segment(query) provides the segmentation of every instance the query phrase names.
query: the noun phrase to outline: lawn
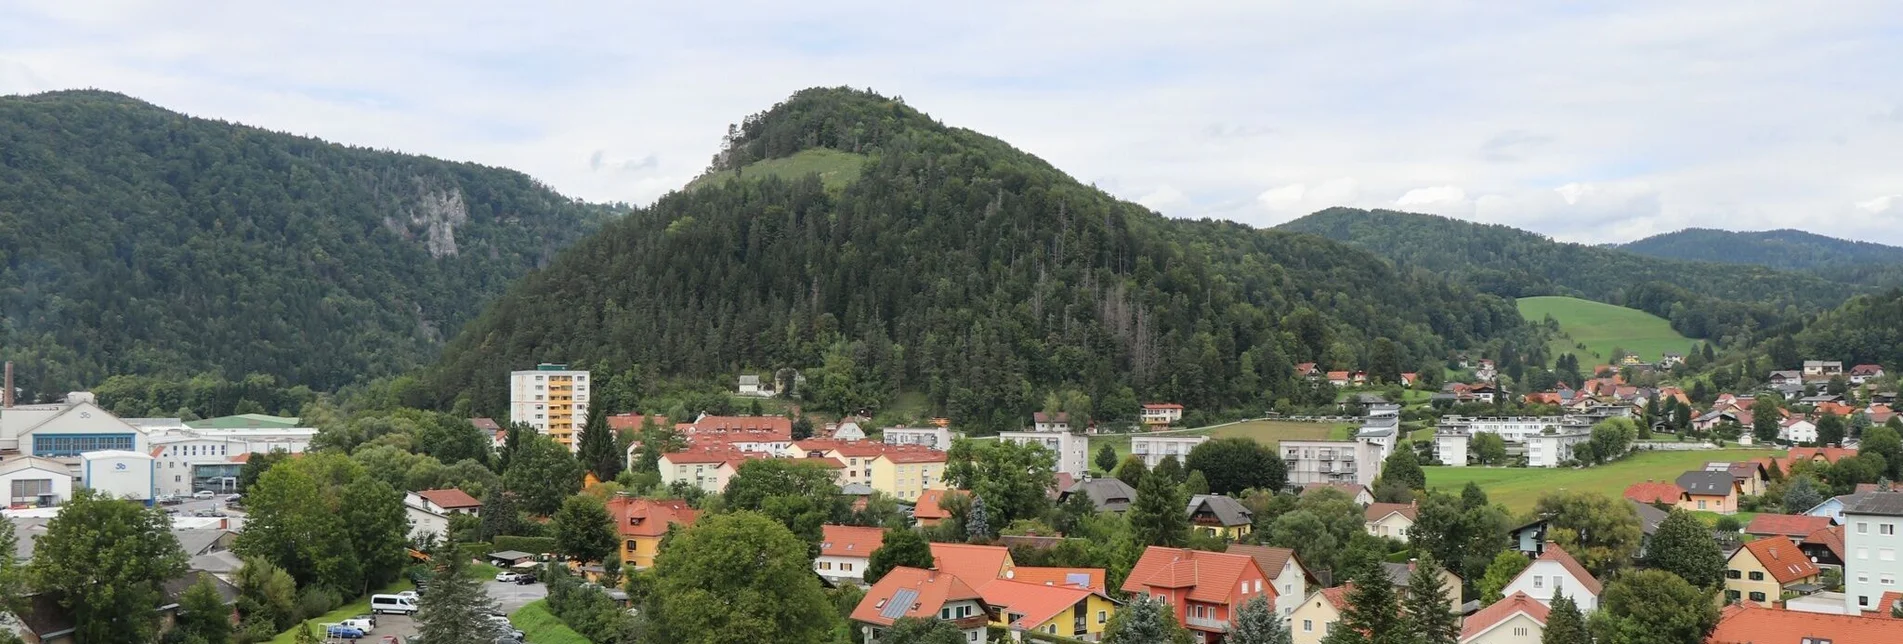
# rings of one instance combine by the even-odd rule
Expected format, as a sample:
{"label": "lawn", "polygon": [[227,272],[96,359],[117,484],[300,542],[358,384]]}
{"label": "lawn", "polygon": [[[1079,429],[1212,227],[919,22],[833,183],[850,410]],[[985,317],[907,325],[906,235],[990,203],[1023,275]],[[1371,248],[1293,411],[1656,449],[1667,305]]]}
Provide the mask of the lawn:
{"label": "lawn", "polygon": [[[1203,435],[1221,438],[1232,437],[1245,437],[1274,446],[1283,440],[1345,439],[1359,426],[1353,425],[1267,420],[1252,420],[1228,425],[1187,430],[1165,434],[1181,436]],[[1090,436],[1093,467],[1095,454],[1102,444],[1110,444],[1120,459],[1130,453],[1130,439],[1133,433]]]}
{"label": "lawn", "polygon": [[745,165],[740,171],[727,170],[702,176],[689,183],[684,191],[690,192],[705,185],[720,185],[739,177],[755,178],[765,176],[776,176],[785,179],[797,179],[810,174],[817,174],[827,189],[841,188],[857,178],[869,157],[862,155],[826,148],[811,148],[787,157],[764,160]]}
{"label": "lawn", "polygon": [[1494,503],[1505,505],[1515,515],[1530,511],[1540,496],[1549,491],[1565,489],[1598,492],[1618,499],[1628,485],[1649,479],[1671,480],[1687,470],[1699,468],[1707,462],[1749,459],[1776,454],[1772,450],[1750,449],[1694,451],[1644,451],[1612,464],[1582,469],[1556,468],[1453,467],[1435,466],[1424,467],[1429,487],[1457,494],[1469,481],[1478,483]]}
{"label": "lawn", "polygon": [[[321,640],[324,634],[321,625],[335,623],[360,615],[369,614],[370,595],[366,595],[341,607],[309,621],[314,632]],[[392,594],[412,589],[414,584],[407,580],[400,580],[372,594]],[[299,626],[274,636],[268,644],[293,644]]]}
{"label": "lawn", "polygon": [[524,640],[540,644],[591,644],[588,640],[562,622],[547,610],[546,600],[537,600],[526,605],[508,616],[514,627],[524,632]]}
{"label": "lawn", "polygon": [[[1517,302],[1519,311],[1528,321],[1541,322],[1548,314],[1559,321],[1561,329],[1567,336],[1552,341],[1549,352],[1555,359],[1561,352],[1579,355],[1582,369],[1589,369],[1594,365],[1607,363],[1614,348],[1621,348],[1649,362],[1658,360],[1664,352],[1687,353],[1697,342],[1674,331],[1666,319],[1634,309],[1569,297],[1542,296],[1521,298]],[[1576,344],[1584,344],[1587,348],[1582,352]]]}

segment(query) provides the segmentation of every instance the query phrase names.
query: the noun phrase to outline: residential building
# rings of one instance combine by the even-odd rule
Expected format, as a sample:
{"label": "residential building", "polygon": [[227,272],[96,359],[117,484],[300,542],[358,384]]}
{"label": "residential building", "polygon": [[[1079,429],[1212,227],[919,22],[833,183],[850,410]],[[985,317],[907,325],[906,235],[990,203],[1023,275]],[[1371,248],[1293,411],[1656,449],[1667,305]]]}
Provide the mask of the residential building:
{"label": "residential building", "polygon": [[1315,483],[1354,483],[1366,486],[1372,485],[1386,456],[1376,445],[1355,441],[1323,440],[1283,440],[1280,445],[1288,476],[1288,485],[1303,486]]}
{"label": "residential building", "polygon": [[1817,426],[1809,420],[1794,416],[1781,421],[1778,432],[1778,440],[1798,444],[1813,444],[1817,442],[1819,436]]}
{"label": "residential building", "polygon": [[1464,467],[1468,465],[1468,454],[1471,435],[1465,431],[1457,430],[1436,429],[1434,437],[1434,460],[1441,465],[1456,467]]}
{"label": "residential building", "polygon": [[1523,593],[1548,606],[1556,593],[1572,598],[1582,612],[1591,612],[1597,609],[1597,600],[1602,590],[1602,584],[1561,547],[1549,542],[1539,556],[1511,582],[1502,591],[1503,595],[1510,595],[1516,592]]}
{"label": "residential building", "polygon": [[947,461],[946,453],[938,450],[905,446],[886,446],[886,450],[872,461],[870,486],[902,502],[913,501],[920,498],[927,490],[945,488],[944,471]]}
{"label": "residential building", "polygon": [[1174,434],[1152,435],[1138,434],[1131,437],[1131,454],[1141,459],[1148,470],[1154,470],[1167,456],[1175,456],[1180,463],[1186,462],[1188,453],[1197,446],[1209,440],[1209,436],[1197,435],[1178,435]]}
{"label": "residential building", "polygon": [[931,543],[930,549],[934,559],[934,569],[951,573],[976,585],[982,585],[990,580],[1010,577],[1016,567],[1008,548],[1001,546],[946,543]]}
{"label": "residential building", "polygon": [[1340,621],[1342,612],[1348,605],[1347,598],[1353,587],[1349,584],[1314,590],[1288,618],[1293,644],[1318,644],[1330,634]]}
{"label": "residential building", "polygon": [[1071,431],[1069,413],[1061,412],[1053,414],[1042,412],[1034,412],[1033,417],[1033,431],[1042,432],[1067,432]]}
{"label": "residential building", "polygon": [[1631,501],[1643,504],[1652,505],[1661,504],[1673,507],[1680,507],[1686,499],[1686,492],[1675,483],[1648,479],[1646,482],[1633,483],[1624,490],[1623,497]]}
{"label": "residential building", "polygon": [[1832,526],[1812,532],[1799,542],[1799,547],[1813,563],[1822,568],[1843,568],[1845,556],[1845,534],[1844,526]]}
{"label": "residential building", "polygon": [[882,544],[884,531],[876,527],[849,526],[828,524],[822,526],[822,539],[819,556],[814,560],[814,569],[817,574],[836,584],[843,583],[863,584],[865,571],[872,555]]}
{"label": "residential building", "polygon": [[590,396],[589,372],[585,370],[569,370],[565,364],[541,363],[534,369],[511,372],[509,392],[511,422],[525,424],[572,450],[576,447],[575,436],[586,423]]}
{"label": "residential building", "polygon": [[1147,548],[1122,585],[1123,592],[1160,598],[1170,607],[1179,623],[1188,628],[1201,641],[1220,641],[1236,611],[1249,599],[1262,595],[1273,605],[1276,591],[1268,583],[1253,557],[1239,554],[1207,552],[1152,546]]}
{"label": "residential building", "polygon": [[660,543],[672,525],[692,525],[700,513],[681,499],[643,499],[621,496],[610,500],[607,504],[608,511],[615,524],[621,544],[620,553],[624,565],[640,569],[651,567],[659,550]]}
{"label": "residential building", "polygon": [[1740,493],[1747,496],[1754,496],[1763,494],[1768,484],[1768,475],[1762,462],[1754,460],[1752,461],[1722,462],[1707,463],[1705,470],[1710,471],[1724,471],[1730,473],[1739,485]]}
{"label": "residential building", "polygon": [[1089,440],[1087,436],[1063,431],[1039,432],[1000,432],[999,439],[1010,443],[1040,445],[1050,450],[1055,458],[1055,472],[1080,477],[1090,472]]}
{"label": "residential building", "polygon": [[1661,523],[1669,516],[1668,511],[1660,509],[1651,504],[1643,503],[1627,499],[1627,503],[1638,517],[1641,529],[1641,539],[1638,557],[1643,558],[1648,551],[1653,537],[1656,533]]}
{"label": "residential building", "polygon": [[1799,548],[1795,542],[1785,536],[1775,535],[1747,542],[1727,559],[1725,578],[1725,594],[1727,601],[1748,601],[1761,604],[1780,602],[1795,591],[1794,587],[1803,584],[1816,584],[1820,579],[1821,572]]}
{"label": "residential building", "polygon": [[[1385,575],[1404,600],[1409,592],[1407,587],[1418,564],[1417,560],[1411,559],[1406,563],[1386,562],[1381,563]],[[1440,574],[1440,586],[1448,600],[1447,609],[1455,614],[1461,614],[1461,597],[1463,584],[1461,578],[1453,571],[1442,568]]]}
{"label": "residential building", "polygon": [[16,508],[33,507],[50,507],[62,504],[72,499],[75,478],[66,465],[49,459],[33,457],[19,457],[0,463],[0,492],[7,493],[0,507]]}
{"label": "residential building", "polygon": [[452,488],[419,491],[406,493],[404,502],[411,529],[409,534],[413,539],[429,534],[440,540],[449,538],[450,516],[458,514],[479,515],[482,503],[461,490]]}
{"label": "residential building", "polygon": [[1754,516],[1744,529],[1744,533],[1761,538],[1775,536],[1781,536],[1796,540],[1802,539],[1818,530],[1830,528],[1830,518],[1817,516],[1776,514],[1767,513]]}
{"label": "residential building", "polygon": [[1899,580],[1903,580],[1903,561],[1899,561],[1898,552],[1903,549],[1903,492],[1869,492],[1854,505],[1844,509],[1844,584],[1847,608],[1856,611],[1868,610],[1886,592],[1896,589]]}
{"label": "residential building", "polygon": [[882,441],[887,444],[904,445],[916,445],[939,450],[949,449],[952,438],[950,430],[944,427],[893,427],[882,430]]}
{"label": "residential building", "polygon": [[1538,557],[1544,554],[1545,549],[1549,542],[1545,540],[1549,522],[1544,518],[1536,518],[1529,522],[1508,530],[1509,539],[1514,549],[1530,557]]}
{"label": "residential building", "polygon": [[1740,495],[1737,481],[1727,472],[1689,471],[1680,475],[1676,480],[1676,484],[1686,492],[1686,498],[1681,507],[1688,510],[1707,511],[1723,515],[1736,514],[1737,504]]}
{"label": "residential building", "polygon": [[1413,526],[1418,517],[1418,508],[1415,504],[1383,503],[1372,503],[1364,509],[1366,531],[1371,535],[1399,540],[1404,543],[1409,542],[1408,532]]}
{"label": "residential building", "polygon": [[1570,430],[1533,434],[1526,437],[1526,454],[1529,467],[1553,468],[1574,459],[1574,450],[1576,446],[1589,440],[1590,432],[1581,430]]}
{"label": "residential building", "polygon": [[1157,427],[1165,427],[1182,420],[1184,409],[1182,405],[1171,403],[1152,403],[1143,405],[1140,414],[1140,422],[1146,426]]}
{"label": "residential building", "polygon": [[765,398],[775,395],[770,384],[763,384],[761,376],[754,374],[741,374],[738,378],[736,393],[741,396]]}
{"label": "residential building", "polygon": [[1334,490],[1343,494],[1359,505],[1366,506],[1374,502],[1372,495],[1367,487],[1356,483],[1323,482],[1307,484],[1301,488],[1301,495],[1305,496],[1323,490]]}
{"label": "residential building", "polygon": [[919,527],[931,527],[936,525],[941,521],[950,517],[950,513],[941,505],[946,495],[963,495],[968,493],[960,490],[934,489],[928,489],[921,493],[919,497],[915,500],[913,516]]}
{"label": "residential building", "polygon": [[1099,641],[1115,609],[1115,603],[1100,589],[1095,590],[1079,585],[1037,583],[1007,579],[996,579],[983,583],[979,588],[980,595],[992,611],[992,624],[1008,629],[1015,638],[1022,638],[1025,633],[1038,633],[1088,641]]}
{"label": "residential building", "polygon": [[1880,365],[1872,364],[1859,364],[1851,368],[1849,372],[1849,379],[1852,384],[1860,385],[1864,384],[1873,379],[1880,379],[1886,374]]}
{"label": "residential building", "polygon": [[1237,540],[1249,534],[1253,525],[1253,512],[1234,499],[1226,496],[1203,494],[1192,497],[1186,509],[1192,531],[1227,540]]}
{"label": "residential building", "polygon": [[771,457],[767,454],[743,451],[723,445],[694,445],[685,450],[663,454],[658,459],[659,473],[664,484],[686,483],[712,494],[721,494],[741,465],[748,460]]}
{"label": "residential building", "polygon": [[866,439],[866,435],[861,424],[870,420],[856,417],[845,417],[838,422],[828,424],[825,432],[826,436],[834,440],[853,442]]}
{"label": "residential building", "polygon": [[1258,568],[1269,581],[1275,592],[1275,612],[1286,619],[1306,599],[1309,586],[1316,585],[1316,580],[1299,561],[1292,549],[1256,545],[1230,544],[1225,552],[1249,556],[1256,560]]}
{"label": "residential building", "polygon": [[1508,443],[1525,443],[1530,436],[1540,434],[1549,428],[1558,431],[1589,429],[1590,423],[1582,419],[1564,416],[1518,417],[1466,417],[1449,415],[1441,418],[1437,426],[1437,432],[1463,432],[1470,436],[1476,433],[1490,433],[1498,435]]}
{"label": "residential building", "polygon": [[1068,488],[1061,492],[1058,500],[1060,504],[1067,501],[1072,494],[1082,494],[1087,495],[1096,511],[1121,513],[1127,511],[1136,498],[1136,490],[1117,478],[1096,478],[1082,480],[1074,483]]}
{"label": "residential building", "polygon": [[1843,364],[1839,361],[1829,361],[1807,360],[1803,363],[1802,374],[1807,379],[1827,379],[1843,373]]}
{"label": "residential building", "polygon": [[1356,434],[1356,441],[1373,446],[1384,458],[1397,446],[1400,436],[1400,421],[1398,415],[1371,413],[1364,418],[1363,423]]}
{"label": "residential building", "polygon": [[991,609],[977,590],[954,574],[908,567],[895,567],[869,589],[851,614],[851,618],[867,644],[879,644],[886,630],[900,618],[939,619],[950,623],[964,634],[967,642],[975,644],[987,641],[987,626]]}
{"label": "residential building", "polygon": [[714,444],[723,444],[743,451],[775,454],[782,453],[792,446],[792,421],[782,416],[718,416],[704,415],[690,423],[678,423],[675,427],[690,443],[703,445]]}
{"label": "residential building", "polygon": [[1515,592],[1467,617],[1464,621],[1458,641],[1462,644],[1540,644],[1551,607],[1533,598],[1522,592]]}
{"label": "residential building", "polygon": [[1903,642],[1903,621],[1881,613],[1874,615],[1855,613],[1843,615],[1785,610],[1747,602],[1726,606],[1716,626],[1705,640],[1705,644],[1765,644],[1776,642],[1803,644],[1853,644]]}

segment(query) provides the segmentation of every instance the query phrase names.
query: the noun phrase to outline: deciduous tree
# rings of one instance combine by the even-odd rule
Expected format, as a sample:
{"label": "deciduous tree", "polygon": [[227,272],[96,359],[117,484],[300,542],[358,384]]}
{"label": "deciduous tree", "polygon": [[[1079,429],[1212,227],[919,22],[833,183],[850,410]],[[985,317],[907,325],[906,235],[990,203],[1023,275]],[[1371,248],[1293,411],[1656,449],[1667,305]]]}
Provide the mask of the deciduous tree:
{"label": "deciduous tree", "polygon": [[1649,567],[1673,573],[1695,586],[1703,588],[1716,588],[1723,583],[1726,565],[1722,550],[1704,523],[1689,511],[1674,509],[1660,522],[1647,549],[1643,564]]}
{"label": "deciduous tree", "polygon": [[1267,445],[1246,437],[1230,437],[1208,440],[1192,448],[1186,459],[1188,469],[1201,472],[1208,481],[1210,494],[1237,495],[1248,489],[1280,490],[1286,482],[1286,465]]}
{"label": "deciduous tree", "polygon": [[1502,550],[1487,567],[1483,577],[1478,585],[1482,605],[1491,605],[1503,598],[1503,590],[1523,571],[1530,565],[1530,559],[1515,550]]}
{"label": "deciduous tree", "polygon": [[215,583],[208,574],[200,573],[197,581],[190,586],[180,599],[180,605],[175,627],[184,636],[197,638],[201,641],[214,644],[227,642],[232,635],[231,608],[227,606]]}
{"label": "deciduous tree", "polygon": [[1472,454],[1478,463],[1484,465],[1499,465],[1504,464],[1507,456],[1506,446],[1503,438],[1496,434],[1487,432],[1473,434],[1470,442]]}
{"label": "deciduous tree", "polygon": [[934,618],[903,617],[897,620],[880,636],[879,641],[883,644],[967,644],[966,634],[950,622]]}
{"label": "deciduous tree", "polygon": [[617,537],[613,522],[602,500],[588,495],[577,495],[567,499],[553,517],[551,523],[555,536],[557,548],[561,553],[584,562],[601,561],[616,551]]}
{"label": "deciduous tree", "polygon": [[874,584],[894,568],[903,566],[931,570],[935,565],[929,542],[919,533],[908,528],[893,528],[885,530],[880,548],[870,556],[864,576],[866,584]]}
{"label": "deciduous tree", "polygon": [[502,481],[504,489],[515,494],[517,502],[524,511],[537,515],[548,516],[559,510],[563,501],[581,489],[584,470],[568,449],[546,436],[536,433],[528,433],[520,438],[520,443],[515,450],[508,470],[504,473]]}
{"label": "deciduous tree", "polygon": [[1543,495],[1536,503],[1535,512],[1549,521],[1549,539],[1557,543],[1596,576],[1603,576],[1627,564],[1636,553],[1643,535],[1637,515],[1627,502],[1596,493],[1575,491],[1558,491]]}
{"label": "deciduous tree", "polygon": [[674,536],[665,555],[657,562],[650,613],[658,640],[691,644],[722,644],[734,642],[825,642],[837,618],[812,571],[806,544],[777,521],[756,513],[744,511],[706,517]]}
{"label": "deciduous tree", "polygon": [[234,583],[239,593],[237,607],[242,629],[249,632],[276,633],[287,629],[296,622],[296,584],[288,573],[260,557],[251,557],[244,560],[243,565],[235,574]]}
{"label": "deciduous tree", "polygon": [[1703,641],[1718,621],[1719,610],[1713,598],[1714,590],[1701,589],[1669,572],[1658,570],[1637,570],[1621,573],[1604,586],[1599,608],[1591,617],[1590,628],[1598,641],[1638,644],[1677,644]]}
{"label": "deciduous tree", "polygon": [[161,511],[90,490],[78,490],[46,527],[46,532],[36,540],[34,556],[28,567],[32,588],[52,595],[71,616],[75,627],[74,640],[82,644],[105,644],[152,641],[157,633],[157,609],[161,595],[160,584],[186,573],[186,558],[171,530],[170,520]]}
{"label": "deciduous tree", "polygon": [[1426,476],[1413,450],[1406,442],[1402,442],[1386,460],[1381,473],[1381,479],[1398,482],[1413,490],[1426,490]]}
{"label": "deciduous tree", "polygon": [[1051,503],[1047,493],[1053,480],[1056,455],[1041,444],[1004,441],[956,440],[948,452],[946,479],[956,487],[968,490],[985,500],[992,522],[1005,526],[1016,519],[1041,517]]}

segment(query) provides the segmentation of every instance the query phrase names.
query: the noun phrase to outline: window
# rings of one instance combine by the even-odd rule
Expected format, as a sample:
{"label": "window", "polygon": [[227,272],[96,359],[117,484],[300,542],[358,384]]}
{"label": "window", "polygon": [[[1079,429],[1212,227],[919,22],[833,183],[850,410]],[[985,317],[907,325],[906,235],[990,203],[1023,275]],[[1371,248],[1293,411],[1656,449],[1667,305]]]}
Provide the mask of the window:
{"label": "window", "polygon": [[1862,560],[1868,560],[1868,549],[1863,547],[1859,547],[1856,551],[1856,558]]}
{"label": "window", "polygon": [[942,608],[940,612],[940,618],[944,620],[948,620],[952,619],[952,610],[948,607],[946,608]]}
{"label": "window", "polygon": [[1765,601],[1765,593],[1757,591],[1749,592],[1749,599],[1754,602],[1761,602]]}
{"label": "window", "polygon": [[1734,590],[1727,590],[1725,594],[1728,601],[1738,601],[1741,597],[1741,592]]}
{"label": "window", "polygon": [[1303,632],[1313,632],[1313,624],[1312,620],[1303,620]]}
{"label": "window", "polygon": [[1741,571],[1733,569],[1731,570],[1727,570],[1726,574],[1727,578],[1732,579],[1740,579],[1742,575],[1741,576]]}
{"label": "window", "polygon": [[1703,500],[1699,500],[1697,505],[1700,510],[1704,510],[1707,509],[1707,501]]}
{"label": "window", "polygon": [[853,563],[841,563],[840,568],[841,570],[849,572],[853,570]]}
{"label": "window", "polygon": [[1895,582],[1894,577],[1886,574],[1879,577],[1879,583],[1884,586],[1893,586]]}
{"label": "window", "polygon": [[1544,577],[1540,575],[1532,575],[1533,584],[1533,588],[1538,589],[1544,589]]}
{"label": "window", "polygon": [[1755,581],[1762,581],[1764,578],[1764,573],[1760,571],[1751,571],[1748,576],[1750,580]]}
{"label": "window", "polygon": [[1262,592],[1262,588],[1263,584],[1262,580],[1255,580],[1254,585],[1254,590],[1259,593]]}
{"label": "window", "polygon": [[1856,525],[1856,530],[1858,534],[1868,534],[1868,523],[1860,521]]}
{"label": "window", "polygon": [[1869,583],[1869,577],[1867,573],[1859,573],[1857,577],[1858,583]]}
{"label": "window", "polygon": [[1528,637],[1528,627],[1515,627],[1513,630],[1515,637]]}
{"label": "window", "polygon": [[1878,550],[1879,560],[1886,561],[1895,561],[1895,550],[1890,548],[1881,548]]}
{"label": "window", "polygon": [[52,479],[25,479],[12,481],[10,488],[10,498],[16,500],[34,499],[40,496],[52,494]]}
{"label": "window", "polygon": [[1884,523],[1878,526],[1880,535],[1894,535],[1896,526],[1894,524]]}
{"label": "window", "polygon": [[1097,612],[1097,624],[1107,624],[1107,611],[1101,610]]}
{"label": "window", "polygon": [[1867,596],[1859,596],[1858,600],[1860,606],[1868,606],[1869,601]]}

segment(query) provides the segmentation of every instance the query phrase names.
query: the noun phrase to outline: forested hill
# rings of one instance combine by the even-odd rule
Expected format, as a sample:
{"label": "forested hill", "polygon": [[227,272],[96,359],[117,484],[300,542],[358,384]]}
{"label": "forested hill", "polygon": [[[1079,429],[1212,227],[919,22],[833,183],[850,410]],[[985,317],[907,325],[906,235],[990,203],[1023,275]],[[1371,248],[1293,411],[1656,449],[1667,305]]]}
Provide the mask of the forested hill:
{"label": "forested hill", "polygon": [[1646,238],[1615,246],[1620,249],[1648,256],[1676,259],[1758,265],[1781,269],[1809,272],[1832,280],[1886,286],[1903,285],[1903,248],[1874,243],[1840,239],[1797,230],[1742,232],[1693,228]]}
{"label": "forested hill", "polygon": [[[659,378],[699,378],[729,386],[738,370],[803,369],[809,409],[875,409],[901,391],[924,392],[936,412],[972,429],[1018,427],[1048,391],[1073,389],[1092,398],[1100,415],[1134,414],[1138,401],[1175,400],[1196,409],[1255,408],[1304,394],[1289,376],[1297,362],[1412,370],[1423,363],[1522,324],[1509,301],[1471,294],[1431,276],[1400,274],[1368,253],[1307,237],[1224,222],[1171,220],[1077,182],[1040,160],[989,136],[940,124],[899,101],[846,88],[806,90],[733,129],[710,171],[741,179],[702,182],[606,226],[518,284],[453,342],[427,383],[446,407],[464,396],[478,413],[502,413],[506,371],[547,360],[595,368],[597,391],[620,388],[636,399]],[[797,177],[747,169],[805,153],[833,165],[850,156],[862,163],[829,187],[812,173]]]}
{"label": "forested hill", "polygon": [[1616,249],[1559,242],[1538,234],[1506,226],[1478,224],[1439,216],[1379,210],[1332,208],[1278,226],[1283,230],[1314,234],[1373,251],[1402,265],[1446,275],[1480,290],[1505,296],[1570,295],[1638,308],[1670,319],[1675,329],[1688,336],[1727,342],[1762,337],[1766,328],[1792,322],[1798,312],[1827,310],[1839,305],[1865,288],[1810,275],[1753,266],[1661,259]]}
{"label": "forested hill", "polygon": [[603,209],[576,204],[519,172],[339,145],[217,121],[188,117],[121,95],[92,90],[0,98],[0,355],[17,362],[18,382],[31,397],[91,387],[111,374],[268,374],[323,390],[366,377],[402,372],[433,359],[443,341],[514,280],[597,226]]}

